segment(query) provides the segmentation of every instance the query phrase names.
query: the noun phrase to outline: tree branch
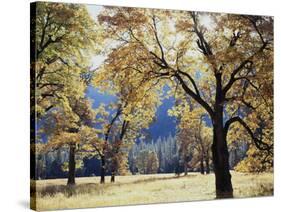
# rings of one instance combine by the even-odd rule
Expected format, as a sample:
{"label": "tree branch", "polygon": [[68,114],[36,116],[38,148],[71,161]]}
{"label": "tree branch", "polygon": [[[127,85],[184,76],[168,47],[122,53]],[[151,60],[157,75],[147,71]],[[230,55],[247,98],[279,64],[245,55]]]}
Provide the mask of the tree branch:
{"label": "tree branch", "polygon": [[168,65],[165,59],[164,51],[159,39],[157,31],[156,21],[155,18],[157,17],[153,16],[152,19],[153,20],[154,32],[155,38],[161,52],[161,61],[165,64],[163,65],[167,67]]}
{"label": "tree branch", "polygon": [[189,95],[205,109],[206,109],[206,110],[212,118],[214,115],[214,113],[211,107],[210,107],[208,103],[203,100],[200,95],[198,95],[191,90],[186,84],[179,74],[176,73],[175,76],[176,78],[180,83],[182,87],[188,95]]}
{"label": "tree branch", "polygon": [[[272,150],[273,146],[274,145],[270,145],[262,141],[262,139],[258,139],[244,120],[238,116],[230,118],[225,124],[224,129],[225,138],[226,137],[228,132],[229,128],[233,123],[238,122],[241,124],[250,136],[254,142],[255,145],[259,150],[268,151],[272,156],[273,154]],[[261,138],[262,136],[262,131],[261,133]]]}
{"label": "tree branch", "polygon": [[37,53],[37,58],[44,50],[45,49],[51,44],[53,43],[57,43],[61,41],[66,34],[62,34],[64,35],[59,36],[54,39],[53,39],[51,35],[49,35],[49,37],[47,41],[40,47],[40,51],[38,48]]}
{"label": "tree branch", "polygon": [[116,120],[119,116],[120,114],[121,116],[122,110],[122,106],[120,105],[118,109],[117,110],[117,111],[115,115],[111,121],[105,134],[105,141],[108,141],[109,135],[113,125]]}
{"label": "tree branch", "polygon": [[251,66],[253,65],[252,59],[259,53],[263,51],[266,47],[268,43],[266,41],[258,50],[246,59],[240,63],[240,65],[232,71],[230,78],[228,82],[224,88],[223,87],[223,91],[224,97],[228,91],[232,86],[237,79],[236,76],[238,73],[248,65]]}
{"label": "tree branch", "polygon": [[181,74],[185,76],[189,79],[193,86],[197,95],[200,96],[200,93],[194,79],[187,73],[182,71],[178,69],[177,71]]}
{"label": "tree branch", "polygon": [[213,55],[211,48],[211,47],[204,37],[204,35],[202,31],[198,28],[198,22],[197,17],[195,12],[192,12],[190,13],[194,24],[193,29],[194,27],[194,31],[198,37],[197,43],[198,47],[205,56],[209,56]]}

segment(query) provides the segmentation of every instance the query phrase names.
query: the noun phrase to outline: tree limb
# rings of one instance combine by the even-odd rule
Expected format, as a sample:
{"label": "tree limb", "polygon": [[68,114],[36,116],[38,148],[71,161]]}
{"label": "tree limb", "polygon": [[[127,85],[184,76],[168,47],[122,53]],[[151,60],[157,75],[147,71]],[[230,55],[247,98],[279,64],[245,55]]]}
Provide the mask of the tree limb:
{"label": "tree limb", "polygon": [[189,79],[193,86],[197,95],[200,96],[200,93],[194,79],[187,73],[180,70],[177,70],[179,73],[185,76]]}
{"label": "tree limb", "polygon": [[[238,116],[236,116],[231,118],[227,121],[226,122],[224,128],[224,133],[226,138],[229,128],[233,123],[238,122],[241,124],[250,136],[254,142],[255,146],[260,150],[267,151],[272,155],[273,155],[273,145],[270,145],[262,141],[262,139],[258,139],[244,120]],[[262,131],[261,133],[261,138],[262,136]]]}
{"label": "tree limb", "polygon": [[202,99],[200,95],[198,95],[191,90],[186,84],[179,74],[176,73],[175,76],[176,78],[180,83],[182,87],[185,91],[188,94],[197,102],[208,112],[211,117],[215,116],[214,115],[214,113],[212,109],[207,102],[206,102]]}

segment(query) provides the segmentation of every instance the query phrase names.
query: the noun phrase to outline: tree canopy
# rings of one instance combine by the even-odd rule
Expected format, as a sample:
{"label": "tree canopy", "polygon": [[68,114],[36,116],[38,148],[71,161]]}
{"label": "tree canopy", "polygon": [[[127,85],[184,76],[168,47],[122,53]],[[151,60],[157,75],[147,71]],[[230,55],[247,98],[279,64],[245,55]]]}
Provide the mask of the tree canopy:
{"label": "tree canopy", "polygon": [[[272,170],[273,164],[273,17],[165,10],[105,6],[96,19],[91,17],[86,7],[78,4],[45,3],[39,2],[36,8],[32,41],[34,57],[31,61],[31,70],[34,87],[30,90],[34,93],[36,117],[39,124],[36,133],[47,137],[47,143],[42,137],[36,151],[42,153],[45,148],[49,151],[67,147],[69,152],[68,170],[70,184],[75,184],[75,161],[86,156],[97,157],[101,162],[101,183],[104,183],[104,176],[110,172],[113,183],[115,174],[126,174],[130,165],[144,174],[160,172],[163,167],[163,157],[170,158],[172,166],[184,165],[186,174],[189,166],[199,166],[204,174],[204,162],[208,173],[213,169],[216,181],[216,194],[218,198],[233,197],[229,160],[230,149],[242,142],[248,146],[246,157],[243,161],[239,161],[235,169],[239,171],[250,171],[254,172]],[[175,104],[167,111],[170,116],[176,117],[177,132],[174,152],[169,157],[163,153],[161,147],[139,150],[137,155],[133,155],[132,146],[146,138],[145,132],[157,118],[157,110],[164,100],[171,97],[175,100]],[[96,107],[86,94],[90,85],[102,93],[114,96],[114,100],[107,104],[100,104]],[[98,67],[93,69],[93,57],[103,55],[105,59]]]}

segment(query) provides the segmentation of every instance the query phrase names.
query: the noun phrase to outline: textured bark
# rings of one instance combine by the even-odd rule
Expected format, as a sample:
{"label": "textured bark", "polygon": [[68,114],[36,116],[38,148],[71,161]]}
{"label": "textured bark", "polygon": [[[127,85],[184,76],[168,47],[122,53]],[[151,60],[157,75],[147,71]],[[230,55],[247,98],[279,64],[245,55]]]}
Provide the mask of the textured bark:
{"label": "textured bark", "polygon": [[75,185],[75,171],[76,167],[75,156],[75,145],[70,145],[69,150],[69,159],[68,170],[69,168],[68,174],[68,178],[67,185]]}

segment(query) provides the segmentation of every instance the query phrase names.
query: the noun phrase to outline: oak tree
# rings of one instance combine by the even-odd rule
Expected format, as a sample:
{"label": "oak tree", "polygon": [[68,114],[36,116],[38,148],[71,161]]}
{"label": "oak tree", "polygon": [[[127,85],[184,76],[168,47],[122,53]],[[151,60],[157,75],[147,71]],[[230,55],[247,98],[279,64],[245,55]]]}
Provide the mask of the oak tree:
{"label": "oak tree", "polygon": [[229,169],[227,142],[228,133],[233,124],[239,123],[241,129],[245,129],[250,138],[258,149],[273,154],[273,147],[272,140],[263,139],[265,134],[272,131],[271,125],[263,125],[272,119],[263,109],[271,109],[272,100],[273,36],[272,30],[274,18],[262,16],[249,16],[226,14],[211,14],[195,12],[173,11],[163,11],[151,9],[125,8],[117,8],[107,7],[98,18],[112,41],[116,43],[109,54],[110,62],[105,66],[114,66],[114,69],[109,69],[108,73],[122,75],[129,74],[126,79],[142,82],[141,87],[145,87],[147,82],[164,83],[181,90],[183,94],[189,97],[206,111],[212,123],[213,129],[212,155],[216,182],[216,194],[217,198],[233,197],[233,191]]}

